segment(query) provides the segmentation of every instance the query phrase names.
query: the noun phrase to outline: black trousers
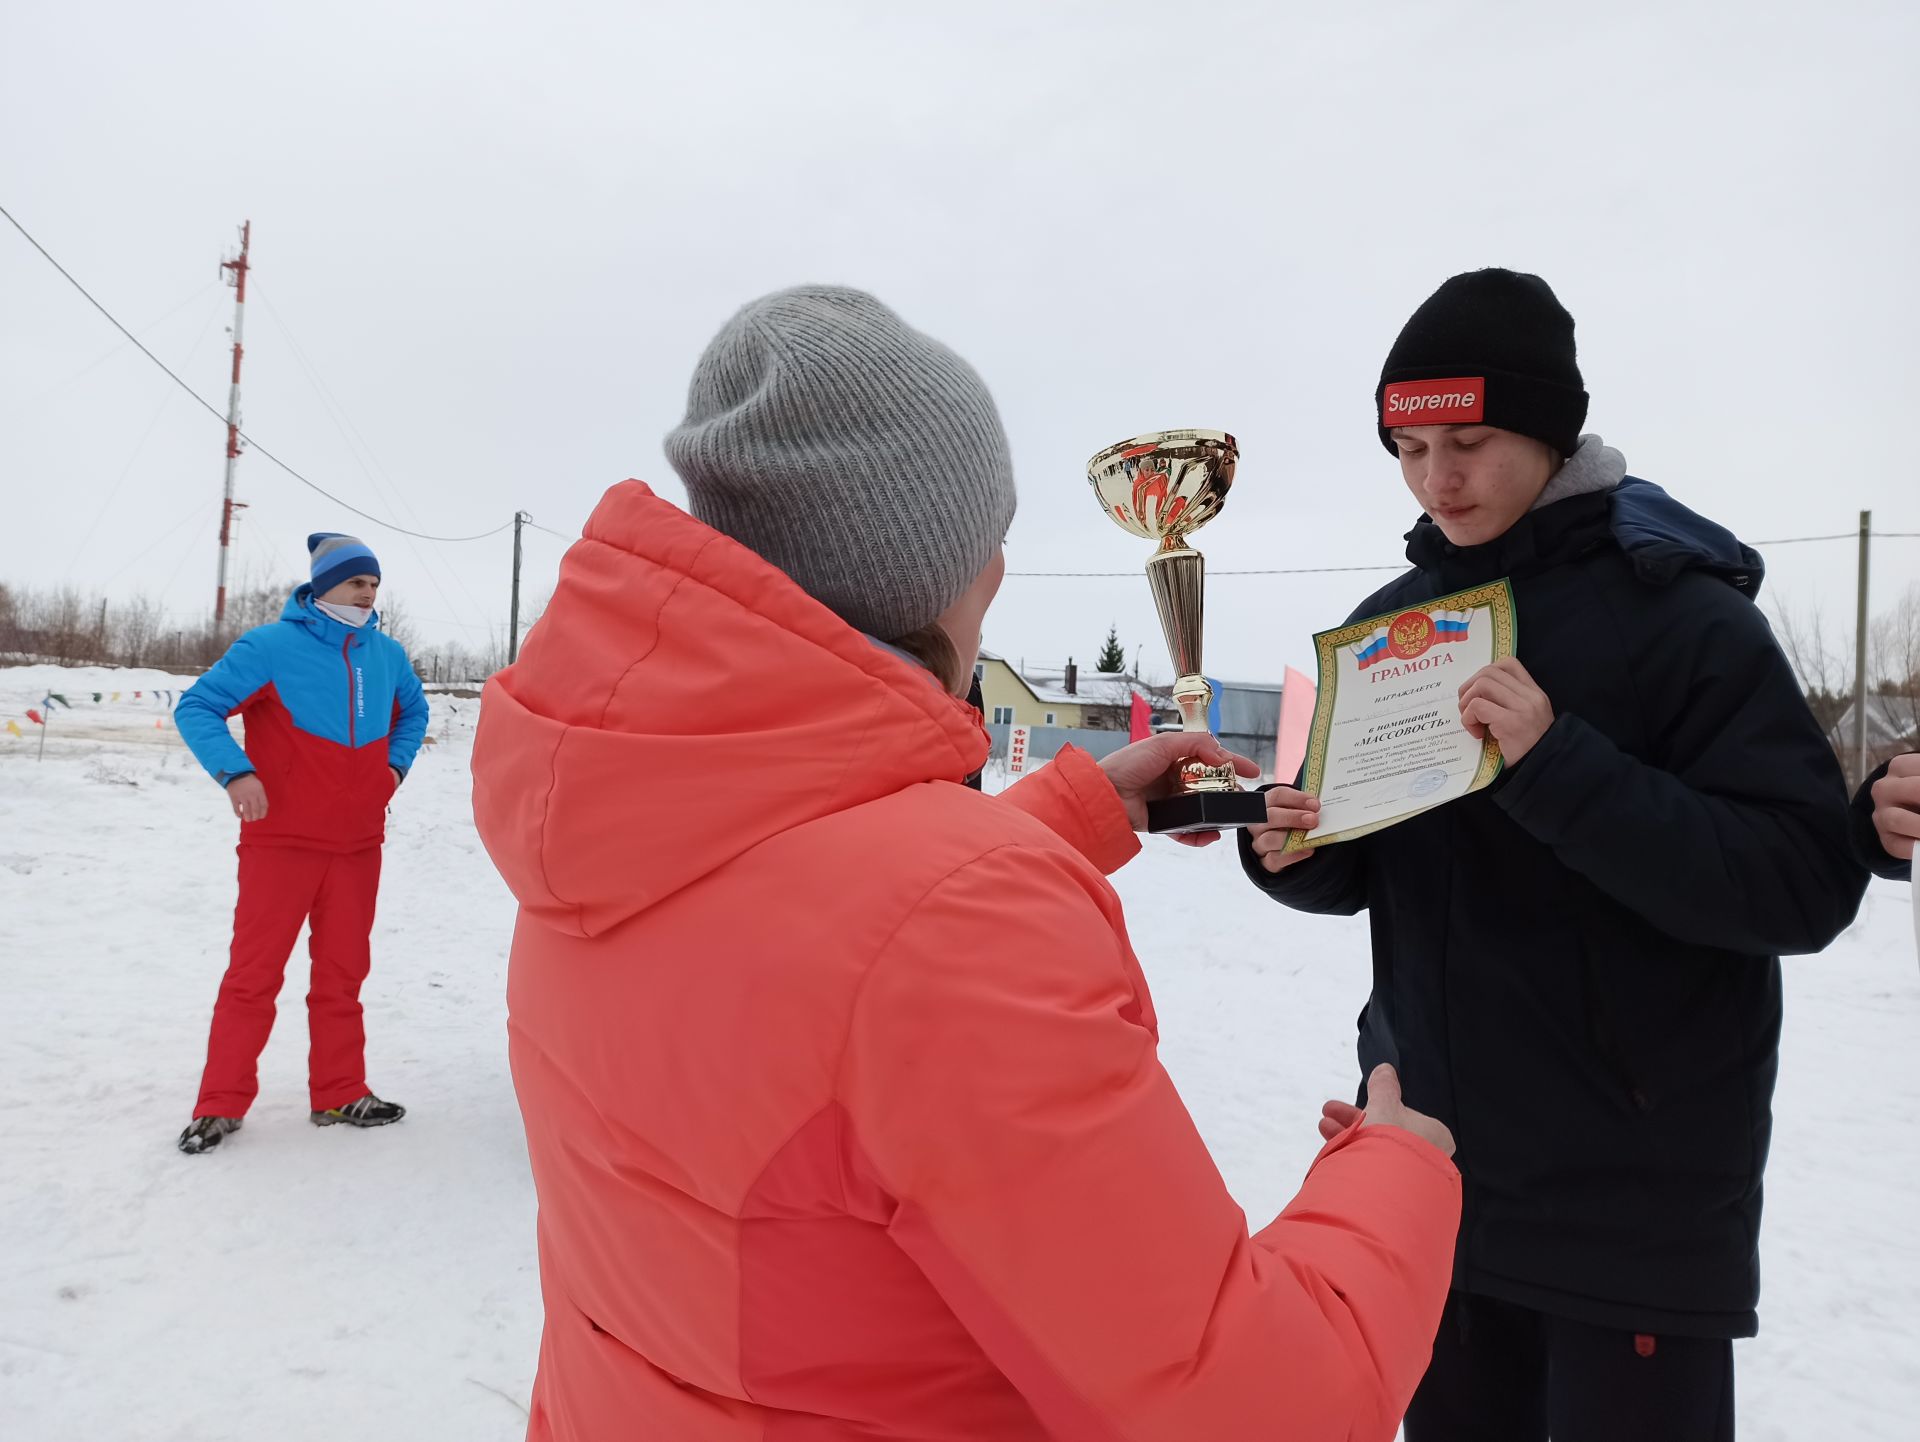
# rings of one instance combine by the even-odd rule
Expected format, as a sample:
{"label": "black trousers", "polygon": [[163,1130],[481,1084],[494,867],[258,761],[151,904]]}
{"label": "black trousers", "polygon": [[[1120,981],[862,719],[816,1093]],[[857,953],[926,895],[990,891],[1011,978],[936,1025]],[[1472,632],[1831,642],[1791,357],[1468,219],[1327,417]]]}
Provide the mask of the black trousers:
{"label": "black trousers", "polygon": [[1431,1363],[1405,1418],[1405,1442],[1595,1442],[1734,1442],[1733,1348],[1729,1340],[1642,1335],[1570,1321],[1506,1303],[1456,1292],[1448,1299]]}

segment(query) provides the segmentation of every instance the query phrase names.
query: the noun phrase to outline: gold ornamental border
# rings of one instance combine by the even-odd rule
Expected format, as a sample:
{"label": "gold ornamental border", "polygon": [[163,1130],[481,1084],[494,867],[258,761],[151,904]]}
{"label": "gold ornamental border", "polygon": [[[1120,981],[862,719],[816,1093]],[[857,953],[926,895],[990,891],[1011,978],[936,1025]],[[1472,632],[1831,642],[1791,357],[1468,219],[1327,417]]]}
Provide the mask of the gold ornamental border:
{"label": "gold ornamental border", "polygon": [[[1517,613],[1510,580],[1505,578],[1424,601],[1409,603],[1314,636],[1319,682],[1305,765],[1304,791],[1317,797],[1322,789],[1340,674],[1339,664],[1346,647],[1368,636],[1376,627],[1410,611],[1461,610],[1488,610],[1494,627],[1494,658],[1517,655]],[[1284,851],[1296,853],[1372,834],[1431,808],[1420,807],[1399,816],[1309,840],[1305,831],[1291,832]],[[1504,759],[1492,735],[1484,738],[1479,766],[1465,796],[1489,786],[1503,768]]]}

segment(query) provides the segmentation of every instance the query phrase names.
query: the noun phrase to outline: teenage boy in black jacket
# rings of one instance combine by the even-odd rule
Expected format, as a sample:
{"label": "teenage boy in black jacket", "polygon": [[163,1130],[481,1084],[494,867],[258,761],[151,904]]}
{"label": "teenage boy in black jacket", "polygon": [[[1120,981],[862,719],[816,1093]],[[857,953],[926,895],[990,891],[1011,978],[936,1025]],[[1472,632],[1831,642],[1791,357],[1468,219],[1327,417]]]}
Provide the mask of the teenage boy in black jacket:
{"label": "teenage boy in black jacket", "polygon": [[1756,1331],[1757,1241],[1781,1019],[1780,954],[1819,952],[1853,919],[1867,880],[1849,848],[1848,798],[1834,757],[1753,599],[1763,574],[1759,556],[1652,485],[1626,476],[1622,455],[1581,430],[1587,407],[1569,315],[1539,277],[1488,269],[1451,278],[1410,319],[1390,352],[1375,396],[1379,435],[1424,513],[1407,538],[1412,571],[1359,605],[1356,620],[1507,576],[1518,604],[1518,655],[1473,675],[1458,693],[1464,725],[1499,742],[1507,768],[1493,787],[1367,837],[1301,856],[1282,852],[1288,829],[1311,824],[1317,804],[1290,787],[1269,791],[1269,824],[1242,834],[1245,870],[1273,898],[1304,912],[1372,914],[1373,992],[1360,1019],[1360,1070],[1395,1063],[1410,1100],[1454,1129],[1466,1196],[1453,1293],[1430,1370],[1406,1418],[1407,1442],[1579,1442],[1704,1442],[1733,1436],[1731,1343]]}

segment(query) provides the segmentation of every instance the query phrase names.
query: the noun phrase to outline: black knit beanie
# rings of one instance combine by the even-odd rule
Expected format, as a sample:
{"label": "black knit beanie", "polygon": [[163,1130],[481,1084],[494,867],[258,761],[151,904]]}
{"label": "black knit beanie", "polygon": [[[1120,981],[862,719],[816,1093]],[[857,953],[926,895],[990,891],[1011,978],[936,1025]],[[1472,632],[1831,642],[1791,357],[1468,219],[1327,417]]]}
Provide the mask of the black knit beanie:
{"label": "black knit beanie", "polygon": [[1565,457],[1575,451],[1589,405],[1576,358],[1573,319],[1540,277],[1496,267],[1450,277],[1415,311],[1392,346],[1375,392],[1379,437],[1390,453],[1398,454],[1389,430],[1400,425],[1483,424],[1537,438]]}

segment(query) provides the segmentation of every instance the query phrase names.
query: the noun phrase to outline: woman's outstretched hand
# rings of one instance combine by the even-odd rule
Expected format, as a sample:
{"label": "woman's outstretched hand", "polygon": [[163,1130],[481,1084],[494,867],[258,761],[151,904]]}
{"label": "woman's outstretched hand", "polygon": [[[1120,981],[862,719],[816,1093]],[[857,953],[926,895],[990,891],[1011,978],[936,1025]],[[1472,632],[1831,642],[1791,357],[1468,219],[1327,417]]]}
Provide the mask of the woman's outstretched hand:
{"label": "woman's outstretched hand", "polygon": [[1364,1112],[1354,1104],[1332,1099],[1325,1104],[1318,1128],[1323,1139],[1331,1141],[1364,1116],[1366,1125],[1395,1126],[1412,1133],[1440,1149],[1450,1159],[1455,1153],[1455,1141],[1449,1129],[1442,1123],[1405,1105],[1397,1072],[1390,1064],[1382,1064],[1374,1069],[1368,1080],[1368,1105]]}
{"label": "woman's outstretched hand", "polygon": [[[1254,780],[1261,772],[1256,762],[1228,751],[1210,733],[1177,731],[1157,734],[1116,751],[1098,763],[1119,795],[1134,831],[1144,831],[1147,826],[1147,801],[1176,795],[1179,790],[1179,768],[1191,760],[1214,766],[1231,765],[1239,776]],[[1204,846],[1219,840],[1219,831],[1180,833],[1174,839],[1191,846]]]}

